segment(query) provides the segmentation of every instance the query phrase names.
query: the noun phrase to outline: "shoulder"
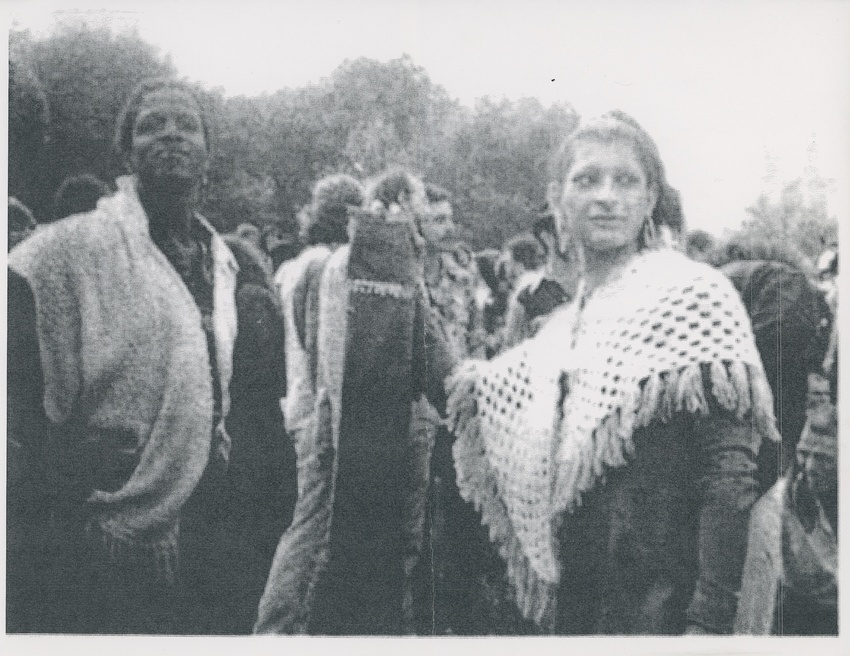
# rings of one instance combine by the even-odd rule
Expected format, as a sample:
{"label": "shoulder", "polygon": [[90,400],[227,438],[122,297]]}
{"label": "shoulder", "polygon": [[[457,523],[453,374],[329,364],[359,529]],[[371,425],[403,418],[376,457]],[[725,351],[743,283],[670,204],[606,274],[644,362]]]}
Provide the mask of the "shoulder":
{"label": "shoulder", "polygon": [[10,268],[26,278],[38,271],[47,270],[59,273],[61,269],[77,263],[81,265],[103,253],[111,251],[120,237],[113,219],[100,209],[96,209],[91,212],[70,216],[40,228],[30,237],[10,252],[8,262]]}
{"label": "shoulder", "polygon": [[655,281],[669,286],[686,288],[693,283],[700,286],[719,287],[725,291],[731,289],[732,285],[728,277],[721,271],[711,265],[693,260],[679,251],[672,249],[662,249],[655,251],[651,251],[641,254],[634,263],[630,273],[639,278],[645,278],[649,282]]}

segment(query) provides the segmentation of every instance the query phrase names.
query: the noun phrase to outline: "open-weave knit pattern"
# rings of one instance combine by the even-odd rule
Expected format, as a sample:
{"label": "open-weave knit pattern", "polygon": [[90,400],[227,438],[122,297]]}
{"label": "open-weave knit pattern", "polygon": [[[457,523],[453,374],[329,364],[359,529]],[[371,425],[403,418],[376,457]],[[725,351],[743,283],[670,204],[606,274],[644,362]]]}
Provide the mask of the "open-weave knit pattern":
{"label": "open-weave knit pattern", "polygon": [[[721,407],[753,422],[755,447],[763,434],[777,440],[770,390],[753,339],[750,323],[736,290],[723,274],[673,251],[652,251],[635,258],[617,278],[555,315],[534,339],[522,343],[489,363],[470,363],[450,380],[449,414],[456,426],[455,460],[461,494],[476,505],[508,565],[508,576],[516,588],[518,605],[525,616],[543,624],[552,615],[560,568],[570,564],[558,562],[554,526],[562,511],[572,511],[609,468],[624,466],[634,451],[633,431],[677,413],[708,414],[710,392]],[[704,389],[702,367],[710,369],[711,390]]]}

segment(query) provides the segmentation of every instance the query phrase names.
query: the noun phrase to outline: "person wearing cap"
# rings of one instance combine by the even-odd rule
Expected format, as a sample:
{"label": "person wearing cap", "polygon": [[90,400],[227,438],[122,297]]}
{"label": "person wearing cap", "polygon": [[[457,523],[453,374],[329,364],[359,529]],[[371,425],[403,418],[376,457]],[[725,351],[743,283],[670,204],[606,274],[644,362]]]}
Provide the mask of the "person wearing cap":
{"label": "person wearing cap", "polygon": [[810,410],[808,420],[796,449],[796,459],[792,469],[755,505],[752,512],[747,555],[744,567],[735,628],[737,634],[837,635],[837,415],[835,405],[824,403]]}

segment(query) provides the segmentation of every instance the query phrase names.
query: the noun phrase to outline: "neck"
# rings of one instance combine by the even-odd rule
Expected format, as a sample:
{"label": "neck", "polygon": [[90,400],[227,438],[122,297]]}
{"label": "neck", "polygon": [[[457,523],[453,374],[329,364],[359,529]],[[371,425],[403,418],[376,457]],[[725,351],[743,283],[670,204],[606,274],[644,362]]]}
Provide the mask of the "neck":
{"label": "neck", "polygon": [[622,248],[600,251],[589,249],[584,249],[585,269],[585,279],[589,291],[594,289],[603,284],[623,268],[634,258],[637,253],[636,245],[631,244]]}
{"label": "neck", "polygon": [[197,185],[161,185],[144,184],[140,179],[137,187],[139,198],[148,218],[150,232],[155,241],[170,239],[176,239],[182,241],[187,241],[190,234],[191,224],[197,207],[198,189]]}

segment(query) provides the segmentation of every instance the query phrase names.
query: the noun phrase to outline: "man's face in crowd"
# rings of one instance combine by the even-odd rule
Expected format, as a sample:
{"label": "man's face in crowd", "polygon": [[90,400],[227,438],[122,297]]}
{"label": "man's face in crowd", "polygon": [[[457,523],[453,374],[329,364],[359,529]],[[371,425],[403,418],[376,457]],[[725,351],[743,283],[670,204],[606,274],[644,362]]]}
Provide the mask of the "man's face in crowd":
{"label": "man's face in crowd", "polygon": [[132,169],[142,181],[156,186],[191,185],[200,180],[206,170],[208,153],[200,110],[194,98],[183,90],[172,88],[163,88],[145,94],[133,125],[131,154],[130,159]]}
{"label": "man's face in crowd", "polygon": [[439,245],[444,243],[453,235],[455,227],[453,220],[453,212],[449,201],[440,201],[435,203],[430,203],[426,212],[420,220],[420,229],[422,236],[428,244]]}

